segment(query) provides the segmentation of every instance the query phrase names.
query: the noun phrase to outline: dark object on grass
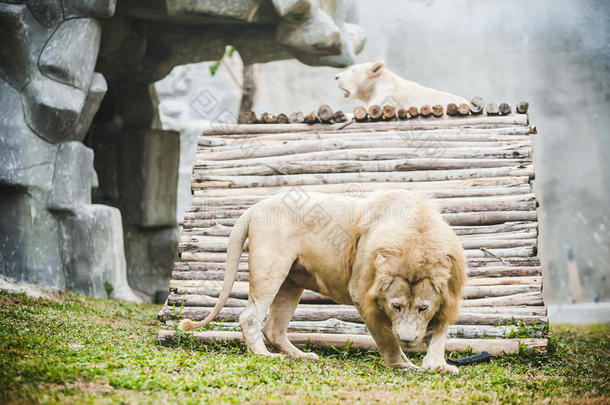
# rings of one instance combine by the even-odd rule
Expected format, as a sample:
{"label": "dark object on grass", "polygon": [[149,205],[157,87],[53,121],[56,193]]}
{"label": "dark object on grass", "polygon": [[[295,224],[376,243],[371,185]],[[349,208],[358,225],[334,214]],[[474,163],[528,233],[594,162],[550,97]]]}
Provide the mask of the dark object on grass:
{"label": "dark object on grass", "polygon": [[461,358],[455,360],[447,359],[447,363],[451,365],[459,366],[463,366],[472,365],[477,363],[488,362],[490,361],[491,357],[487,351],[482,352],[474,355]]}

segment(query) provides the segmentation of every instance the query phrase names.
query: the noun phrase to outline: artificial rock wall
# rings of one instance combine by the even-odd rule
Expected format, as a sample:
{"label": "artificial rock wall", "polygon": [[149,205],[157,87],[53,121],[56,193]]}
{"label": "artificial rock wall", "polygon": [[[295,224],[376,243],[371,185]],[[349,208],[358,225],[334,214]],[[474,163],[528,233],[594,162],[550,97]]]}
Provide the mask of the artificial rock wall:
{"label": "artificial rock wall", "polygon": [[0,2],[0,146],[0,272],[19,280],[71,289],[98,297],[106,297],[105,281],[114,287],[113,297],[131,300],[139,300],[127,283],[121,214],[117,208],[91,203],[91,189],[98,186],[98,179],[93,166],[94,152],[82,142],[108,86],[102,74],[94,72],[102,27],[101,19],[112,17],[115,7],[114,1],[54,1],[26,2]]}
{"label": "artificial rock wall", "polygon": [[150,2],[135,0],[0,0],[0,176],[0,273],[19,280],[71,289],[98,297],[106,297],[105,283],[114,286],[113,297],[131,300],[152,299],[158,291],[165,291],[177,249],[176,198],[180,145],[179,133],[161,129],[157,111],[158,101],[151,84],[167,75],[174,66],[221,58],[227,44],[235,45],[246,64],[296,57],[312,65],[348,66],[364,44],[364,34],[352,21],[354,1],[275,0],[271,1],[233,0],[227,2],[172,0]]}

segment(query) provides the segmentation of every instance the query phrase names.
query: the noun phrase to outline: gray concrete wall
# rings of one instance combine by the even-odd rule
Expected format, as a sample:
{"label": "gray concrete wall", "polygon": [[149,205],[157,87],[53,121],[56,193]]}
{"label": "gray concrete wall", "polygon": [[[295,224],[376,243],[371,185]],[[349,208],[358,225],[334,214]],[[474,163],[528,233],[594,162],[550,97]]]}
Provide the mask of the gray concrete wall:
{"label": "gray concrete wall", "polygon": [[[540,253],[544,270],[544,292],[547,303],[610,301],[610,1],[475,1],[435,0],[419,1],[389,0],[385,1],[361,0],[359,4],[359,25],[367,31],[367,43],[357,62],[385,60],[389,69],[411,80],[468,97],[479,95],[490,101],[514,103],[522,99],[530,101],[530,121],[537,126],[539,134],[535,142],[536,192],[541,203],[540,228]],[[339,69],[305,66],[294,60],[261,64],[255,110],[272,112],[311,111],[323,102],[350,111],[355,103],[345,103],[332,77]]]}

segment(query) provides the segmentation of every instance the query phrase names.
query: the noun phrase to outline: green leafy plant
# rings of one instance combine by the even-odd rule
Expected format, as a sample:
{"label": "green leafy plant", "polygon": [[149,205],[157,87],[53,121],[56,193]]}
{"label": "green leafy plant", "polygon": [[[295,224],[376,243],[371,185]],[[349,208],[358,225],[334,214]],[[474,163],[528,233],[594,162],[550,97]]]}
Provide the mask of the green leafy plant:
{"label": "green leafy plant", "polygon": [[108,281],[104,281],[104,288],[107,295],[107,298],[110,299],[114,289],[113,285],[109,282]]}
{"label": "green leafy plant", "polygon": [[211,76],[215,76],[222,63],[222,61],[225,55],[229,57],[230,58],[232,58],[235,52],[235,48],[232,46],[228,46],[223,57],[217,60],[211,65],[209,67],[210,72]]}

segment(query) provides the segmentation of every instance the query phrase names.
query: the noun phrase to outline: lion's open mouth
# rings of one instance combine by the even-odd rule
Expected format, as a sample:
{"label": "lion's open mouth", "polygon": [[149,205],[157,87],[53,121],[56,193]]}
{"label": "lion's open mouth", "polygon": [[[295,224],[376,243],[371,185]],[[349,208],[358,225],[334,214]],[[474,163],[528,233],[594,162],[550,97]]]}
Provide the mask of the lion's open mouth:
{"label": "lion's open mouth", "polygon": [[347,98],[351,95],[350,91],[346,89],[342,88],[340,89],[343,90],[344,94],[344,97]]}

